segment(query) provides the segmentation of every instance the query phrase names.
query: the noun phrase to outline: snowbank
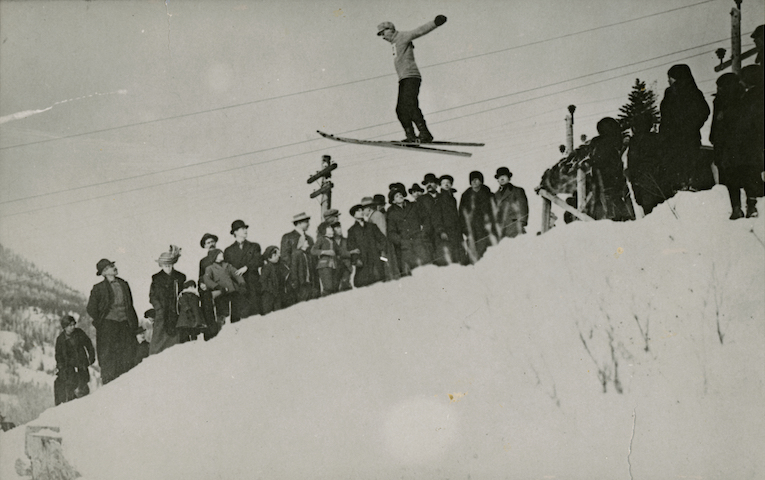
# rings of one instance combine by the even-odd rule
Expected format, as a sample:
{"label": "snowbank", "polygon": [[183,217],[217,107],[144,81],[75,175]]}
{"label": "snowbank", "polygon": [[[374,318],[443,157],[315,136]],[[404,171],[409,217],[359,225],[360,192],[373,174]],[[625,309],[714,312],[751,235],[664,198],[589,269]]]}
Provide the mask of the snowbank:
{"label": "snowbank", "polygon": [[[499,244],[476,267],[420,268],[412,278],[340,294],[225,328],[216,340],[174,347],[85,398],[46,411],[35,424],[60,426],[67,457],[87,479],[334,478],[752,478],[764,474],[765,370],[765,231],[763,219],[727,221],[727,192],[719,188],[708,192],[679,195],[639,223],[581,222],[557,228],[540,237],[529,235]],[[0,465],[11,465],[23,451],[23,428],[0,435]]]}

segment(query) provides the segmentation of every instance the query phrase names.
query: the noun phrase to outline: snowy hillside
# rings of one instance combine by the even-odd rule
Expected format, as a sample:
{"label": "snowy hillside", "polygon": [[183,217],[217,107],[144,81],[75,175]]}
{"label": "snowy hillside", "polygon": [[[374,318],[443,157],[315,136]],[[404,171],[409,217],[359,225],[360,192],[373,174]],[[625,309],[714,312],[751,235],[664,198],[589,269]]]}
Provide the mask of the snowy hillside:
{"label": "snowy hillside", "polygon": [[[620,224],[607,221],[560,226],[540,237],[530,235],[500,243],[474,267],[420,268],[412,278],[348,292],[226,327],[214,341],[180,345],[152,358],[91,396],[48,410],[34,424],[61,426],[66,456],[88,480],[148,479],[325,478],[761,478],[765,473],[765,348],[765,222],[761,219],[729,221],[727,191],[721,186],[705,193],[681,193],[641,221]],[[12,465],[23,453],[23,427],[0,435],[0,478],[16,478]]]}
{"label": "snowy hillside", "polygon": [[[91,323],[85,312],[85,296],[39,268],[27,259],[0,245],[0,413],[7,421],[19,424],[35,419],[40,413],[54,404],[53,393],[54,372],[56,367],[54,341],[61,331],[59,320],[63,314],[70,314],[78,319],[78,326],[94,337],[94,330],[90,327]],[[95,388],[97,380],[91,385]]]}

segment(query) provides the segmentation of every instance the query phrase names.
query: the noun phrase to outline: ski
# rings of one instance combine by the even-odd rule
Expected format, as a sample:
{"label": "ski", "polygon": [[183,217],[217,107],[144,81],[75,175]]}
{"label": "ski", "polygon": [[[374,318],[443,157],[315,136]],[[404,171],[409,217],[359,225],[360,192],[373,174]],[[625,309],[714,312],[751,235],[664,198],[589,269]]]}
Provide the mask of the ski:
{"label": "ski", "polygon": [[404,145],[426,145],[452,146],[475,147],[482,147],[486,145],[484,143],[462,142],[440,141],[434,141],[427,143],[413,142],[395,141],[391,142]]}
{"label": "ski", "polygon": [[[421,151],[440,154],[459,156],[466,157],[471,157],[472,153],[430,147],[425,145],[430,145],[432,144],[410,143],[395,141],[386,141],[364,140],[337,136],[317,130],[320,135],[328,139],[351,144],[364,145],[413,150]],[[448,143],[433,143],[437,145],[448,145]],[[476,144],[476,146],[481,146],[484,144]]]}

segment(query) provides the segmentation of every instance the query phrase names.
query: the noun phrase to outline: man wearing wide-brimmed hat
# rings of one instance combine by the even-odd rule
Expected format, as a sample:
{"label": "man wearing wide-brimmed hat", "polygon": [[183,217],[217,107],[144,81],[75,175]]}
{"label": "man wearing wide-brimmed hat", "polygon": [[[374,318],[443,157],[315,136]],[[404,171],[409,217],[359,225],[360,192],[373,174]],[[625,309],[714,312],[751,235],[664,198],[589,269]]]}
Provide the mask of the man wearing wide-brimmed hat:
{"label": "man wearing wide-brimmed hat", "polygon": [[97,275],[103,276],[104,280],[93,287],[91,291],[87,307],[87,311],[93,320],[93,325],[96,329],[96,349],[103,385],[108,383],[133,367],[137,343],[135,335],[138,329],[138,318],[133,305],[132,293],[127,282],[119,277],[117,267],[113,261],[106,259],[102,259],[97,262]]}
{"label": "man wearing wide-brimmed hat", "polygon": [[260,245],[247,240],[249,226],[242,220],[236,220],[232,223],[230,232],[236,241],[224,250],[224,260],[233,266],[236,270],[236,274],[241,276],[245,281],[246,291],[232,299],[231,306],[231,322],[235,323],[244,318],[261,313],[260,302],[261,291],[259,270],[264,262]]}

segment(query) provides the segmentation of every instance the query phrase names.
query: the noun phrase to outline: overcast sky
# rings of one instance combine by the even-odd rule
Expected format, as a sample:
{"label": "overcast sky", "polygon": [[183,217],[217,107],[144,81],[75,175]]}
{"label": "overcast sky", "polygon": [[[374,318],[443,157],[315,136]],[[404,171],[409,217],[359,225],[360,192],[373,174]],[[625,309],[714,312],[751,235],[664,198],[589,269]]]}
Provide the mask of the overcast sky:
{"label": "overcast sky", "polygon": [[[0,1],[0,242],[86,294],[96,281],[95,262],[104,257],[117,261],[121,276],[131,282],[138,310],[148,308],[148,288],[159,254],[172,243],[184,248],[177,269],[196,279],[202,233],[219,234],[223,248],[231,242],[230,223],[239,217],[250,224],[250,238],[265,249],[292,228],[291,216],[304,211],[313,216],[312,236],[320,208],[305,180],[319,168],[321,155],[328,154],[340,165],[333,175],[333,206],[341,210],[345,230],[352,224],[347,210],[364,195],[386,193],[389,182],[419,183],[426,172],[454,174],[459,192],[468,187],[467,176],[472,169],[482,170],[493,191],[495,168],[507,165],[514,173],[513,182],[525,188],[531,203],[530,233],[539,229],[539,200],[533,191],[543,171],[559,159],[567,105],[577,104],[575,134],[593,136],[597,119],[617,115],[637,77],[648,82],[661,98],[666,87],[666,72],[673,63],[688,63],[711,105],[718,46],[730,50],[730,0],[677,0],[365,1],[343,2],[328,1]],[[375,35],[378,22],[392,21],[400,31],[413,29],[439,14],[447,15],[448,23],[416,41],[415,55],[424,79],[419,100],[435,138],[487,143],[471,159],[338,144],[318,137],[316,129],[368,139],[403,139],[394,111],[397,85],[390,45]],[[743,2],[743,49],[753,47],[749,34],[765,17],[763,0]]]}

